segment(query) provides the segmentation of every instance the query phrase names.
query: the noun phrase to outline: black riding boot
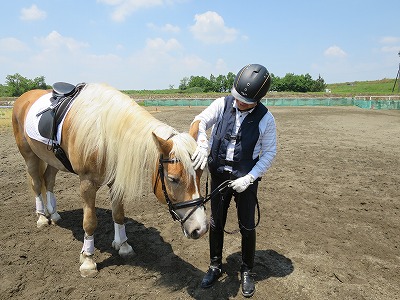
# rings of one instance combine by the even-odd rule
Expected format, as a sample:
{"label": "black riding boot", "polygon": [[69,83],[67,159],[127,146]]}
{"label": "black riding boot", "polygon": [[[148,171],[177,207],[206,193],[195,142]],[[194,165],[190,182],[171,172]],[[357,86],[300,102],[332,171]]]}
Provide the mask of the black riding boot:
{"label": "black riding boot", "polygon": [[208,270],[201,283],[201,288],[208,288],[212,286],[217,280],[221,276],[222,272],[221,268],[222,266],[222,255],[224,231],[216,231],[210,228],[209,238],[210,256],[210,265]]}
{"label": "black riding boot", "polygon": [[247,231],[242,233],[242,258],[241,273],[242,295],[245,297],[252,297],[255,291],[255,286],[253,278],[251,276],[251,271],[254,265],[255,250],[256,242],[256,234],[255,229],[251,231]]}

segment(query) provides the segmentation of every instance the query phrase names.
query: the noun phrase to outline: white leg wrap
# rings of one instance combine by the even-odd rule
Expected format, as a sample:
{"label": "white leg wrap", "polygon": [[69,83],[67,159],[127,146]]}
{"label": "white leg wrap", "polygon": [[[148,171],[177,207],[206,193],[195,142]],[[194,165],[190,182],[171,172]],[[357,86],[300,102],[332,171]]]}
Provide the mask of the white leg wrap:
{"label": "white leg wrap", "polygon": [[45,215],[45,209],[43,199],[41,195],[35,197],[36,203],[36,213],[41,215]]}
{"label": "white leg wrap", "polygon": [[55,195],[51,192],[47,191],[46,193],[47,203],[47,210],[49,214],[52,214],[56,212],[56,200]]}
{"label": "white leg wrap", "polygon": [[115,235],[114,240],[117,245],[121,245],[123,242],[127,241],[126,231],[125,230],[125,226],[124,224],[120,225],[121,224],[114,223]]}
{"label": "white leg wrap", "polygon": [[126,258],[131,257],[135,254],[132,247],[128,244],[127,239],[125,228],[125,224],[119,225],[121,224],[114,223],[114,227],[115,231],[114,241],[112,243],[112,247],[117,250],[120,256]]}
{"label": "white leg wrap", "polygon": [[87,255],[93,255],[94,253],[94,237],[92,236],[87,236],[85,233],[84,241],[81,253],[85,253]]}

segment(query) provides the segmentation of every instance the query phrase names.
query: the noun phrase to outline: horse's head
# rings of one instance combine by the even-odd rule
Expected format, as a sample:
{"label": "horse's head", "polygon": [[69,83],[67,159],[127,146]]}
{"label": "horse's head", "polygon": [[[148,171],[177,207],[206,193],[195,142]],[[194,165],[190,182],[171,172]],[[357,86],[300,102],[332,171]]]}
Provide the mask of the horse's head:
{"label": "horse's head", "polygon": [[153,177],[154,192],[159,201],[167,203],[170,212],[174,220],[180,221],[184,234],[189,238],[197,239],[203,235],[208,231],[208,224],[203,203],[205,199],[201,196],[200,185],[201,170],[195,171],[192,165],[191,157],[196,147],[196,143],[192,136],[186,133],[179,133],[166,140],[153,133],[154,138],[160,153],[160,157],[157,163],[158,167]]}

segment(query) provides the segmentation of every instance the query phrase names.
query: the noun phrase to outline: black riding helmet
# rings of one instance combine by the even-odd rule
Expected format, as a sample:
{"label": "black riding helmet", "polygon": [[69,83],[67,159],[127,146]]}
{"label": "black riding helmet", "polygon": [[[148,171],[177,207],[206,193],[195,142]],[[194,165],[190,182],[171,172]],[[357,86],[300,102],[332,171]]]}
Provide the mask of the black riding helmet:
{"label": "black riding helmet", "polygon": [[270,75],[268,71],[264,66],[257,64],[249,64],[242,68],[238,73],[234,81],[233,87],[231,91],[232,95],[237,99],[243,102],[248,104],[252,104],[258,102],[265,96],[269,89],[271,84],[271,79]]}

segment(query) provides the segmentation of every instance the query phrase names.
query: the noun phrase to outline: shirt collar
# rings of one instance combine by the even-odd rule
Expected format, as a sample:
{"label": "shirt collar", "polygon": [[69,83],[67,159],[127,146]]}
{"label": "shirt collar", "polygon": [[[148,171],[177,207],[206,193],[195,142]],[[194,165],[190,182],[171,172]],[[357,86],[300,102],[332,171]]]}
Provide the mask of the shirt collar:
{"label": "shirt collar", "polygon": [[237,106],[236,103],[236,101],[233,101],[233,108],[237,109],[236,110],[236,112],[243,113],[252,113],[257,106],[256,106],[251,109],[247,111],[240,111]]}

